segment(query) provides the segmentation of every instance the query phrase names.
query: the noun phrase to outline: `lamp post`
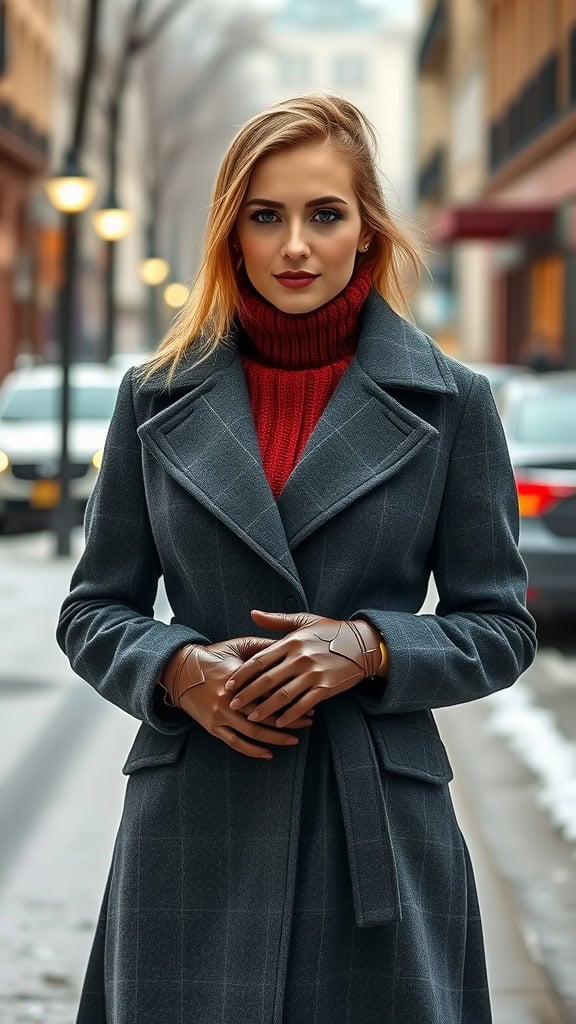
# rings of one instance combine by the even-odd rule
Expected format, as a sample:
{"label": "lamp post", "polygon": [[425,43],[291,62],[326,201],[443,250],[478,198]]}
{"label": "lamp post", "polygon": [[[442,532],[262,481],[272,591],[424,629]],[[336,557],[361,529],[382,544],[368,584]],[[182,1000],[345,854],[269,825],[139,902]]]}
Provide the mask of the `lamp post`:
{"label": "lamp post", "polygon": [[141,261],[139,267],[139,275],[141,279],[148,287],[148,314],[147,318],[148,330],[148,346],[151,351],[157,346],[159,333],[157,291],[158,286],[165,282],[170,271],[170,265],[168,261],[158,254],[156,223],[158,204],[158,189],[155,184],[150,188],[148,221],[146,231],[146,258]]}
{"label": "lamp post", "polygon": [[56,520],[57,554],[64,557],[70,555],[70,531],[73,524],[73,512],[70,494],[70,465],[68,439],[70,412],[70,393],[69,374],[71,361],[74,303],[74,288],[77,253],[77,217],[90,206],[96,191],[96,183],[82,172],[78,165],[75,150],[69,150],[63,168],[44,183],[50,202],[63,214],[64,255],[63,282],[59,296],[59,314],[58,318],[61,350],[61,434],[60,457],[60,499]]}
{"label": "lamp post", "polygon": [[131,212],[119,205],[115,192],[116,162],[112,174],[113,181],[107,198],[102,207],[92,215],[92,223],[95,231],[106,243],[105,282],[105,315],[104,338],[104,360],[108,360],[115,350],[115,327],[114,290],[116,243],[125,237],[131,229],[133,218]]}
{"label": "lamp post", "polygon": [[100,0],[87,0],[83,54],[69,148],[62,172],[51,177],[46,183],[46,190],[55,207],[62,212],[65,251],[63,284],[60,291],[59,314],[62,374],[61,405],[60,503],[56,520],[57,556],[70,555],[70,532],[72,513],[69,491],[70,473],[68,449],[69,393],[69,373],[72,345],[73,304],[76,267],[77,237],[77,216],[90,205],[96,190],[95,183],[84,174],[79,165],[85,137],[86,119],[96,53],[96,46],[101,6]]}

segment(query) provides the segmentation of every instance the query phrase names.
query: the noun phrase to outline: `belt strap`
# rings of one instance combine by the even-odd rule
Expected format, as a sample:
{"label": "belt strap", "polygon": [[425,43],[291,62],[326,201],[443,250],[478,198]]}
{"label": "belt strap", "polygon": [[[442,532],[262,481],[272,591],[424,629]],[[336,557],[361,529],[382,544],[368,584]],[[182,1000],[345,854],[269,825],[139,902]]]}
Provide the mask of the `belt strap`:
{"label": "belt strap", "polygon": [[354,700],[344,695],[327,700],[322,706],[327,727],[344,822],[356,922],[359,928],[398,922],[402,919],[398,880],[393,846],[378,764],[372,738],[362,712]]}

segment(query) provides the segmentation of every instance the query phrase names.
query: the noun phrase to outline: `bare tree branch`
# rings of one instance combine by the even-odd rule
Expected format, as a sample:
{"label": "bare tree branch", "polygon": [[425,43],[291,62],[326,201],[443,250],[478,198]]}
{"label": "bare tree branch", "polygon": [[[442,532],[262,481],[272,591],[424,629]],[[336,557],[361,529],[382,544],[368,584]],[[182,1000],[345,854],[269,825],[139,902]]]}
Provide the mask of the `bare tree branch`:
{"label": "bare tree branch", "polygon": [[[180,126],[187,121],[190,126],[190,111],[201,96],[204,104],[217,83],[221,82],[223,67],[230,67],[233,61],[240,59],[259,43],[257,19],[248,17],[244,14],[235,13],[222,24],[214,27],[217,34],[212,52],[192,68],[185,83],[185,88],[170,103],[170,120],[167,127],[173,125]],[[152,120],[157,125],[151,133],[152,142],[150,160],[160,166],[164,185],[177,168],[180,159],[190,147],[194,131],[179,131],[172,141],[165,142],[167,122],[153,116],[157,98],[156,90],[151,90],[155,98],[150,97]],[[211,136],[216,137],[223,130],[216,124]],[[201,132],[203,144],[207,141],[206,131]]]}
{"label": "bare tree branch", "polygon": [[196,0],[171,0],[166,7],[156,18],[141,35],[132,37],[132,52],[138,52],[146,48],[154,42],[162,32],[169,22],[184,8],[192,3],[196,2]]}

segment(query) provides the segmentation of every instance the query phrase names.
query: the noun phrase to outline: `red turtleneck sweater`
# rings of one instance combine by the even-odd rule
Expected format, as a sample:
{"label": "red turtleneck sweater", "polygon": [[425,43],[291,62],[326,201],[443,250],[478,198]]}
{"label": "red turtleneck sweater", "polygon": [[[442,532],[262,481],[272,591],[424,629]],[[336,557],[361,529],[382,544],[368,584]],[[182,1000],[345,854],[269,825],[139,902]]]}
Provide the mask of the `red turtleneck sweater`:
{"label": "red turtleneck sweater", "polygon": [[359,268],[343,291],[327,304],[307,314],[287,314],[274,307],[248,286],[242,289],[243,306],[239,318],[247,336],[242,359],[265,472],[274,496],[278,496],[302,452],[320,416],[352,358],[357,345],[359,312],[371,288],[371,274],[367,268]]}

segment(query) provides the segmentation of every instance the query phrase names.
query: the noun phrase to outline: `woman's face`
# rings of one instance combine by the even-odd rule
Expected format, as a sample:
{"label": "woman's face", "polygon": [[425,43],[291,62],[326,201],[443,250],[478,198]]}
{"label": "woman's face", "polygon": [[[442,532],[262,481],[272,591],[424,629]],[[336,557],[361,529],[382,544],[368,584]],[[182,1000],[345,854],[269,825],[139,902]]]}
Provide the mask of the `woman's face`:
{"label": "woman's face", "polygon": [[287,313],[307,313],[327,303],[344,289],[353,274],[356,257],[370,241],[371,232],[363,227],[354,190],[351,164],[329,143],[297,146],[262,158],[253,170],[246,196],[235,225],[247,275],[255,289],[271,304]]}

